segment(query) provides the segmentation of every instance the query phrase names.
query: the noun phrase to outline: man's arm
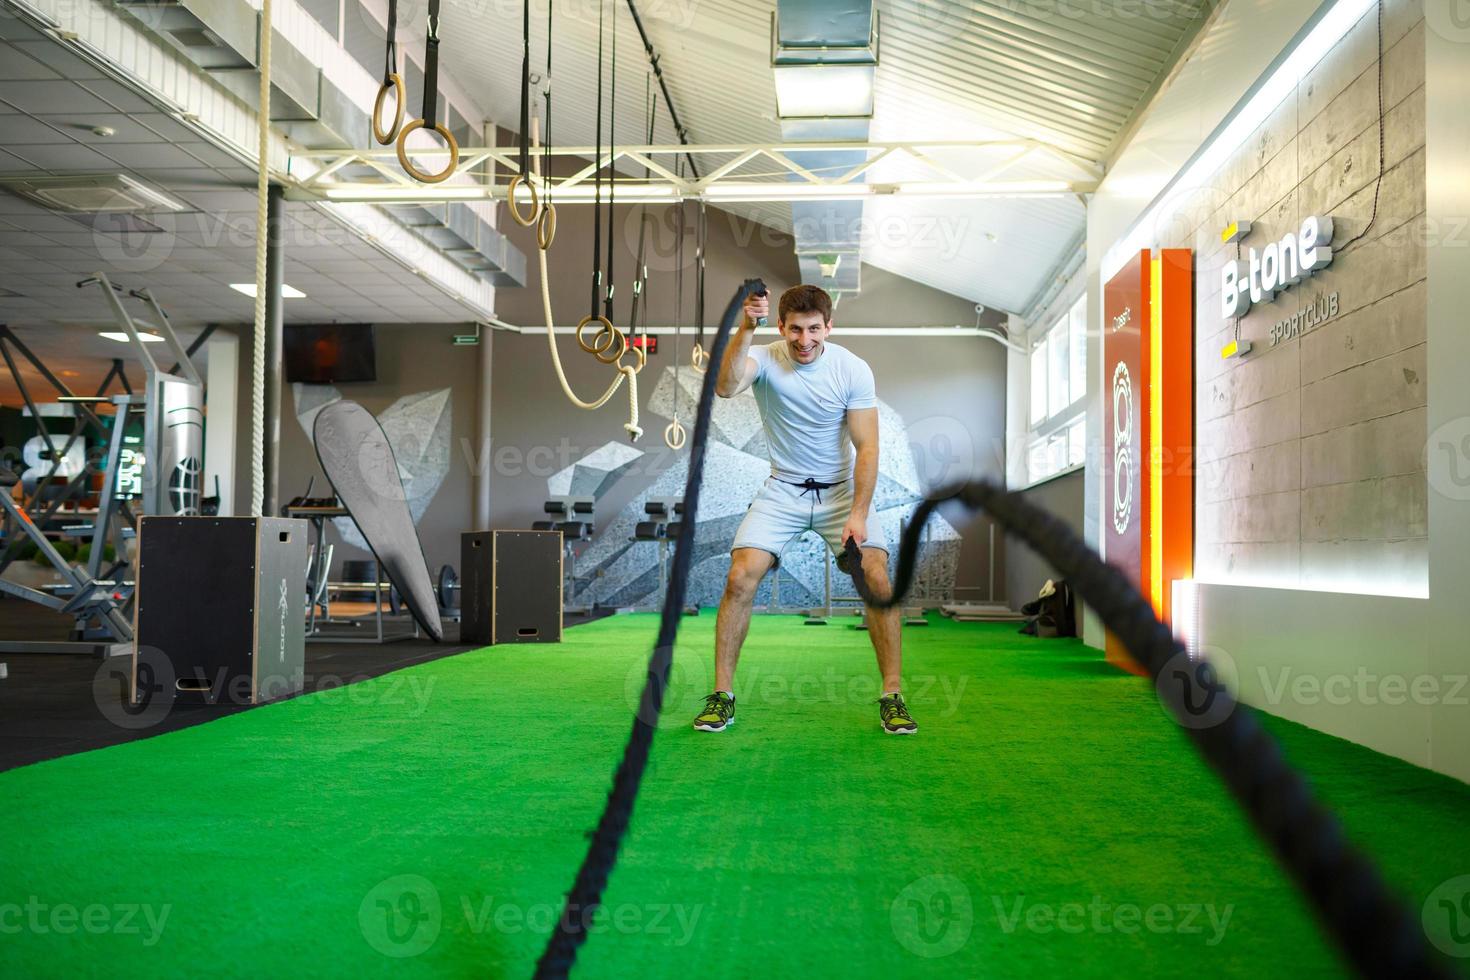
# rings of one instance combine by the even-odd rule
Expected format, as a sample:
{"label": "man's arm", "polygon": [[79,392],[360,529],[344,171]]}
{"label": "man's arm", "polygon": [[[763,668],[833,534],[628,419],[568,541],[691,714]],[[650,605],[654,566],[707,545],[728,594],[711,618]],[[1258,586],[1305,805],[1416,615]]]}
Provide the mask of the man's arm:
{"label": "man's arm", "polygon": [[854,488],[852,509],[842,535],[844,542],[851,536],[860,545],[867,539],[866,522],[875,488],[879,466],[879,428],[877,407],[847,410],[848,429],[855,451]]}
{"label": "man's arm", "polygon": [[769,296],[750,295],[746,298],[743,308],[743,318],[740,328],[729,344],[719,368],[716,386],[716,394],[724,398],[734,397],[747,389],[754,381],[759,369],[756,362],[749,354],[757,318],[769,316]]}

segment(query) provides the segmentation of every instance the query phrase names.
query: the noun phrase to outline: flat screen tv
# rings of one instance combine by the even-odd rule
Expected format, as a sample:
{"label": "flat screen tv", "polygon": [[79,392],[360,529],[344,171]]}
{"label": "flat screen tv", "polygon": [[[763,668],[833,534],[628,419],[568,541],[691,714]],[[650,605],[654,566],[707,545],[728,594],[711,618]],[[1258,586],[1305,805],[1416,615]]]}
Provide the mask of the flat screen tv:
{"label": "flat screen tv", "polygon": [[373,324],[328,324],[308,325],[285,325],[283,342],[285,374],[287,382],[320,383],[372,382],[376,380],[374,332]]}

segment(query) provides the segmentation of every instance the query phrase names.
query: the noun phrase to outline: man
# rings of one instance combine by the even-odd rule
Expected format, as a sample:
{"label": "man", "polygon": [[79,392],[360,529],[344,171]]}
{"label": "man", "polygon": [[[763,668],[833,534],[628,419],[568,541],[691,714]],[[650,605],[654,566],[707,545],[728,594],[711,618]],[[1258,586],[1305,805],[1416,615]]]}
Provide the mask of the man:
{"label": "man", "polygon": [[[806,529],[818,532],[837,555],[850,537],[860,545],[865,578],[877,595],[888,595],[887,550],[872,500],[879,467],[879,426],[873,374],[867,363],[848,350],[826,341],[831,329],[832,298],[818,286],[798,285],[781,294],[777,323],[783,338],[769,345],[751,347],[755,325],[769,315],[769,296],[749,296],[744,303],[742,323],[719,367],[716,394],[729,399],[753,387],[769,446],[772,472],[734,536],[729,576],[718,612],[716,643],[716,688],[693,723],[697,731],[721,732],[735,720],[734,672],[749,625],[756,588],[785,546]],[[911,735],[918,730],[900,694],[900,611],[868,609],[868,625],[883,683],[878,715],[884,732]]]}

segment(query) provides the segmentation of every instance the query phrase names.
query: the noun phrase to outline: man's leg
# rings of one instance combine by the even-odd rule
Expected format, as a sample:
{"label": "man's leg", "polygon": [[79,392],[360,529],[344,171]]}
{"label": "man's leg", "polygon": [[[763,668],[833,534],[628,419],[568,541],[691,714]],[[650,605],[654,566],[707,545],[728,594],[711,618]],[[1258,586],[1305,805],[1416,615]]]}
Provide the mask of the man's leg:
{"label": "man's leg", "polygon": [[[882,693],[887,694],[901,691],[901,608],[896,606],[885,610],[866,608],[868,631],[875,651],[882,680]],[[892,594],[887,570],[888,554],[881,549],[864,547],[862,551],[863,567],[866,581],[871,591],[877,596],[885,599]]]}
{"label": "man's leg", "polygon": [[732,553],[730,570],[718,612],[716,627],[716,651],[715,656],[716,678],[715,689],[733,693],[733,679],[740,652],[748,631],[755,594],[762,579],[773,563],[774,555],[760,548],[736,548]]}

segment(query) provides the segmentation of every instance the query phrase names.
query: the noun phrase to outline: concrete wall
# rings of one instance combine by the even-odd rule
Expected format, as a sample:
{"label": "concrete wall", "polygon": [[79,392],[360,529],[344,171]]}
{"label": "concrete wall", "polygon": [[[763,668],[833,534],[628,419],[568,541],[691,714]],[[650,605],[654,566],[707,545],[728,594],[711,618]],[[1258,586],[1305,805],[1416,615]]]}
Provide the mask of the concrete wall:
{"label": "concrete wall", "polygon": [[[1101,550],[1104,461],[1101,456],[1104,384],[1101,351],[1101,269],[1107,250],[1126,235],[1144,211],[1256,81],[1318,7],[1319,0],[1262,0],[1250,3],[1227,3],[1219,6],[1171,78],[1159,91],[1130,137],[1110,162],[1108,173],[1089,202],[1087,215],[1086,262],[1089,326],[1088,478],[1084,511],[1084,532],[1088,542]],[[1084,640],[1098,648],[1105,642],[1101,624],[1089,610],[1083,614]]]}
{"label": "concrete wall", "polygon": [[[1424,205],[1424,23],[1420,5],[1390,0],[1384,12],[1384,175],[1377,189],[1377,18],[1371,9],[1209,182],[1195,191],[1198,203],[1170,220],[1159,245],[1194,247],[1196,256],[1196,579],[1376,594],[1428,594],[1426,484],[1423,453],[1427,380],[1423,223]],[[1233,220],[1251,220],[1255,228],[1240,245],[1259,249],[1297,229],[1308,215],[1332,216],[1339,245],[1367,230],[1366,237],[1336,254],[1330,267],[1251,310],[1239,323],[1239,336],[1255,345],[1247,358],[1222,359],[1220,351],[1236,329],[1220,312],[1220,268],[1245,248],[1221,243],[1220,231]],[[1314,303],[1330,311],[1334,295],[1339,313],[1318,326],[1272,345],[1271,327]]]}
{"label": "concrete wall", "polygon": [[[1219,247],[1201,237],[1188,243],[1201,248],[1200,445],[1226,448],[1220,470],[1200,483],[1201,565],[1218,579],[1198,586],[1198,642],[1223,664],[1247,703],[1451,775],[1470,779],[1470,653],[1464,643],[1463,596],[1470,583],[1470,492],[1465,492],[1470,409],[1470,344],[1462,313],[1470,304],[1470,252],[1464,241],[1470,130],[1464,111],[1466,32],[1438,6],[1387,0],[1384,19],[1387,170],[1373,230],[1317,279],[1292,290],[1311,295],[1330,286],[1339,292],[1341,314],[1299,338],[1222,367],[1210,270],[1218,270]],[[1362,230],[1372,210],[1371,180],[1377,175],[1376,22],[1370,11],[1236,157],[1225,203],[1205,196],[1194,203],[1213,213],[1232,206],[1275,226],[1246,244],[1268,241],[1303,213],[1326,211],[1344,221],[1338,242]],[[1103,264],[1100,252],[1121,239],[1161,182],[1128,184],[1115,169],[1088,219],[1094,272]],[[1272,4],[1235,49],[1243,64],[1274,57],[1282,40],[1314,11],[1304,3],[1291,17]],[[1271,545],[1295,564],[1296,588],[1241,583],[1233,573],[1261,574],[1268,549],[1239,545]],[[1213,73],[1218,87],[1187,85],[1207,111],[1239,97],[1256,73]],[[1196,56],[1230,50],[1227,4]],[[1088,471],[1088,521],[1095,527],[1101,467]],[[1152,244],[1175,243],[1184,226],[1159,228]],[[1273,512],[1272,494],[1296,499],[1294,538],[1291,506]],[[1243,335],[1262,330],[1264,317],[1244,322]],[[1194,148],[1181,147],[1168,162],[1177,168]],[[1229,516],[1203,511],[1233,498]],[[1365,592],[1417,591],[1426,598]],[[1157,161],[1147,148],[1124,151]],[[1285,294],[1274,306],[1295,309]]]}

